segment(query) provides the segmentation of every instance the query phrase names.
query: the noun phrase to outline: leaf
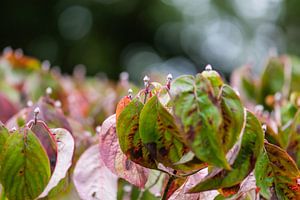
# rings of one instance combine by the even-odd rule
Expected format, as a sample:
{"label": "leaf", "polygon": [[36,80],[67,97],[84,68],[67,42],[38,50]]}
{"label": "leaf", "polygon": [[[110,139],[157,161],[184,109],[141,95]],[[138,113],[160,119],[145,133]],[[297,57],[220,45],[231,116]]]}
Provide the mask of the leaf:
{"label": "leaf", "polygon": [[17,113],[17,107],[11,102],[10,101],[7,97],[0,93],[0,108],[1,112],[0,117],[0,121],[2,121],[4,123],[9,119],[16,113]]}
{"label": "leaf", "polygon": [[222,148],[223,146],[226,153],[230,148],[232,148],[235,143],[238,139],[244,124],[244,110],[243,106],[239,97],[233,89],[229,86],[224,84],[221,90],[221,107],[223,119],[220,133],[222,140],[221,139],[222,144]]}
{"label": "leaf", "polygon": [[255,163],[258,156],[262,150],[263,146],[263,133],[260,122],[257,119],[251,112],[247,112],[247,116],[246,125],[242,136],[240,149],[232,165],[231,166],[232,170],[220,169],[215,169],[202,181],[189,191],[192,193],[205,191],[215,189],[230,187],[242,182],[250,173],[254,168]]}
{"label": "leaf", "polygon": [[117,196],[117,176],[111,173],[109,169],[106,168],[100,156],[99,151],[99,146],[97,145],[92,146],[84,152],[78,161],[75,167],[74,172],[73,178],[74,184],[79,195],[81,199],[88,200],[99,199],[112,200],[116,200]]}
{"label": "leaf", "polygon": [[139,119],[140,115],[143,105],[138,99],[133,99],[124,109],[118,117],[116,129],[118,138],[122,152],[132,161],[145,167],[153,169],[157,168],[155,162],[151,156],[149,152],[144,146],[140,137],[139,130]]}
{"label": "leaf", "polygon": [[6,141],[9,136],[9,133],[5,126],[3,125],[1,121],[0,122],[0,155],[1,153],[3,148]]}
{"label": "leaf", "polygon": [[261,77],[261,83],[260,88],[261,86],[260,97],[260,103],[266,105],[265,102],[265,98],[269,95],[273,95],[277,92],[281,91],[284,84],[284,66],[282,62],[279,58],[270,58],[266,67]]}
{"label": "leaf", "polygon": [[157,96],[152,96],[148,101],[143,108],[140,115],[139,126],[139,132],[141,139],[143,143],[150,153],[151,157],[166,166],[172,167],[174,163],[180,160],[180,159],[184,154],[187,150],[183,143],[179,140],[180,134],[178,129],[172,116],[163,106],[159,101]]}
{"label": "leaf", "polygon": [[188,177],[187,181],[177,190],[173,193],[169,199],[170,200],[199,200],[206,199],[204,200],[214,199],[215,195],[216,197],[218,193],[216,190],[199,193],[191,193],[193,194],[187,193],[187,192],[199,182],[199,180],[203,179],[207,174],[207,168],[201,170],[195,174],[192,175]]}
{"label": "leaf", "polygon": [[222,88],[223,82],[223,81],[220,75],[217,71],[213,70],[205,70],[200,74],[204,77],[209,80],[212,86],[214,91],[214,95],[218,96],[221,86]]}
{"label": "leaf", "polygon": [[17,131],[11,134],[7,140],[3,149],[1,160],[1,171],[0,175],[1,181],[7,196],[10,200],[29,200],[34,199],[43,191],[47,184],[50,178],[50,165],[49,160],[46,153],[38,139],[30,130],[26,129],[22,129],[19,131]]}
{"label": "leaf", "polygon": [[68,131],[72,133],[72,129],[67,119],[64,115],[61,109],[56,108],[54,105],[55,102],[53,100],[46,97],[43,97],[39,99],[38,103],[33,106],[29,109],[27,118],[27,122],[34,119],[34,111],[38,106],[40,110],[38,117],[38,118],[46,123],[49,127],[50,128],[56,128],[58,127],[67,129]]}
{"label": "leaf", "polygon": [[58,128],[56,129],[51,129],[51,131],[55,136],[58,142],[58,152],[57,159],[54,171],[49,182],[47,186],[44,190],[42,194],[40,194],[39,198],[41,198],[45,197],[58,185],[60,181],[66,177],[68,172],[72,164],[72,160],[74,152],[75,147],[75,143],[73,137],[70,132],[69,133],[66,129]]}
{"label": "leaf", "polygon": [[106,167],[119,177],[124,179],[130,183],[140,188],[144,188],[148,178],[149,174],[149,169],[143,167],[133,162],[126,157],[123,153],[120,148],[119,143],[116,132],[116,115],[112,115],[105,120],[102,125],[101,131],[99,135],[100,145],[100,152],[102,160]]}
{"label": "leaf", "polygon": [[220,149],[221,143],[221,139],[219,135],[219,128],[222,123],[222,115],[218,103],[217,97],[213,93],[213,89],[209,81],[200,74],[198,74],[191,90],[180,93],[175,97],[174,104],[174,113],[179,124],[181,124],[181,128],[188,145],[198,158],[203,161],[213,165],[229,169],[230,167],[225,157],[225,152]]}
{"label": "leaf", "polygon": [[118,102],[116,110],[116,116],[117,120],[120,114],[126,106],[130,103],[131,99],[127,96],[125,96]]}
{"label": "leaf", "polygon": [[[181,187],[185,182],[187,178],[185,177],[179,177],[181,178],[176,178],[171,182],[169,187],[167,191],[164,192],[168,192],[166,194],[166,199],[169,199],[175,191]],[[166,183],[164,187],[165,188],[166,188],[166,184],[168,184],[168,180],[173,177],[168,177],[168,175],[166,180],[165,178]]]}
{"label": "leaf", "polygon": [[214,200],[229,200],[246,199],[250,196],[250,200],[255,199],[256,199],[256,182],[255,177],[253,173],[252,173],[239,185],[241,185],[238,189],[240,190],[235,194],[228,197],[225,197],[221,195],[221,194],[217,196]]}
{"label": "leaf", "polygon": [[255,169],[255,173],[257,184],[260,189],[261,194],[266,198],[270,198],[271,194],[270,190],[270,186],[274,185],[275,189],[276,195],[279,199],[300,199],[300,187],[298,181],[300,177],[300,173],[295,163],[292,159],[287,153],[287,152],[275,145],[265,142],[265,151],[260,155],[260,159],[258,161]]}
{"label": "leaf", "polygon": [[181,94],[179,93],[187,92],[193,90],[194,84],[194,80],[195,78],[191,75],[182,75],[184,76],[180,76],[172,81],[170,91],[171,95],[175,97],[175,96]]}
{"label": "leaf", "polygon": [[49,129],[45,123],[43,121],[37,120],[37,121],[36,125],[32,120],[29,124],[29,126],[32,132],[36,135],[46,152],[48,156],[50,162],[51,172],[53,173],[57,160],[57,154],[58,150],[57,149],[57,145],[56,140],[53,134]]}

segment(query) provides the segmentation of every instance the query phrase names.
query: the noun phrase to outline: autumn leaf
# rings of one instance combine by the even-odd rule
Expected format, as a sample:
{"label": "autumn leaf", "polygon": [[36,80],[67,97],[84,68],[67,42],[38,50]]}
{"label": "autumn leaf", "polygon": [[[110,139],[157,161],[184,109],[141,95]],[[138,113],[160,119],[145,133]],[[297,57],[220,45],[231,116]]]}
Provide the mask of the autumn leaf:
{"label": "autumn leaf", "polygon": [[43,191],[47,184],[50,178],[50,165],[48,157],[39,140],[32,131],[26,128],[24,128],[10,134],[3,148],[1,159],[1,169],[0,176],[2,185],[4,188],[7,197],[11,200],[31,200],[36,198]]}
{"label": "autumn leaf", "polygon": [[116,115],[112,115],[105,120],[102,125],[100,134],[99,135],[99,141],[100,152],[102,160],[106,167],[119,177],[124,179],[130,183],[140,188],[144,188],[148,178],[149,174],[149,169],[141,166],[128,159],[125,154],[121,151],[116,131]]}
{"label": "autumn leaf", "polygon": [[[247,113],[246,124],[242,137],[240,147],[235,159],[231,166],[231,170],[221,169],[215,169],[203,180],[189,191],[189,192],[193,193],[222,188],[231,187],[240,183],[247,177],[254,168],[256,160],[262,150],[263,146],[263,133],[260,122],[257,119],[252,113],[248,111]],[[231,157],[235,157],[234,153]],[[229,160],[233,160],[230,157]]]}
{"label": "autumn leaf", "polygon": [[139,129],[139,121],[140,115],[143,105],[138,99],[133,99],[124,109],[119,116],[117,122],[116,128],[119,141],[120,147],[123,153],[132,161],[143,166],[149,168],[154,169],[156,168],[156,164],[152,157],[151,157],[150,153],[143,144],[140,136]]}
{"label": "autumn leaf", "polygon": [[100,156],[99,149],[99,145],[94,145],[87,149],[81,156],[77,162],[74,171],[73,178],[74,184],[79,195],[81,199],[98,200],[98,199],[113,200],[117,200],[117,180],[118,180],[117,176],[113,174],[110,170],[106,168]]}

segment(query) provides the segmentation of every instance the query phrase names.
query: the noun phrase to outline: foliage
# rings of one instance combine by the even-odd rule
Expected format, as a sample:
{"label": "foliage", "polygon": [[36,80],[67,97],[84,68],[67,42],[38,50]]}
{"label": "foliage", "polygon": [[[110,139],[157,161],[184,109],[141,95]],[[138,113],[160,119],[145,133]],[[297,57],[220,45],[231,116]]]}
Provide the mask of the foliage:
{"label": "foliage", "polygon": [[[239,69],[232,76],[232,87],[224,82],[221,76],[208,65],[203,72],[195,75],[183,75],[173,80],[169,74],[165,83],[151,81],[149,77],[144,77],[144,87],[139,89],[123,78],[117,83],[85,77],[78,72],[75,77],[65,76],[32,58],[12,52],[7,52],[0,58],[0,69],[2,77],[0,84],[1,91],[0,98],[1,121],[0,128],[0,179],[2,187],[2,197],[10,200],[19,199],[61,199],[65,198],[78,199],[145,199],[254,199],[261,198],[300,199],[300,159],[299,148],[300,98],[298,88],[297,58],[284,56],[270,59],[260,79],[256,79],[248,73],[249,67]],[[12,75],[18,78],[13,80]]]}

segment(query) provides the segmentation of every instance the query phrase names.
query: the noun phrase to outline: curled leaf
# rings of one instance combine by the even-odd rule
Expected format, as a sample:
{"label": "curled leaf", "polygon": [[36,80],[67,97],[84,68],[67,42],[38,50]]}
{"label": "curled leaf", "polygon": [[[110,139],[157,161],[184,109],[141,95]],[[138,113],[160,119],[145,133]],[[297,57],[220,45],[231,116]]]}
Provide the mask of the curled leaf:
{"label": "curled leaf", "polygon": [[42,198],[47,196],[49,192],[59,184],[59,182],[67,176],[67,173],[72,164],[72,160],[75,146],[75,143],[72,135],[66,129],[58,128],[56,129],[51,129],[51,131],[55,136],[58,142],[58,152],[57,159],[54,171],[49,182],[47,186],[44,190],[42,194],[40,194],[39,198]]}

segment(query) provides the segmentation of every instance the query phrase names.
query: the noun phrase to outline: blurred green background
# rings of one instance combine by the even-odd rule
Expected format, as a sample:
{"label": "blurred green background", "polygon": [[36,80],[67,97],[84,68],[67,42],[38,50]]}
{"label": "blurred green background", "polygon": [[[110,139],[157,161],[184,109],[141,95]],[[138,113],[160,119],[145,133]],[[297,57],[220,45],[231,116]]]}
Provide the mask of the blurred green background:
{"label": "blurred green background", "polygon": [[129,71],[132,80],[139,80],[143,74],[158,70],[164,73],[170,72],[176,75],[184,73],[194,73],[203,69],[208,62],[227,76],[235,68],[244,63],[250,63],[259,70],[270,52],[289,53],[300,56],[300,0],[249,0],[245,1],[237,0],[25,0],[0,0],[0,6],[0,45],[2,49],[8,46],[24,49],[25,54],[34,56],[42,60],[49,60],[53,66],[60,66],[63,72],[71,73],[75,65],[82,64],[87,67],[87,74],[92,75],[104,72],[109,78],[117,79],[121,71]]}

